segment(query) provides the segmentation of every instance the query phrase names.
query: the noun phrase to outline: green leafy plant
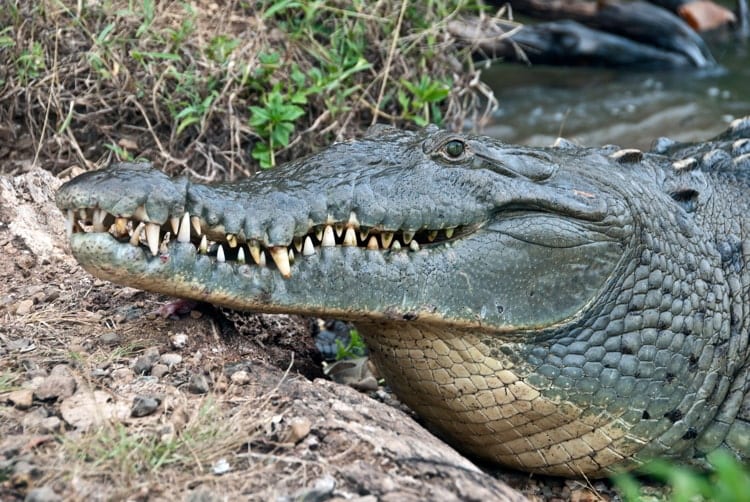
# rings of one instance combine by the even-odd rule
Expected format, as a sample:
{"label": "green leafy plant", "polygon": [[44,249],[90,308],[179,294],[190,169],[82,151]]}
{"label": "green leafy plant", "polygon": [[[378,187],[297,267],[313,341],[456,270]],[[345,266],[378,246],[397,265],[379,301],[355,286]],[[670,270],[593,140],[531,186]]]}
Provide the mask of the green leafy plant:
{"label": "green leafy plant", "polygon": [[336,354],[336,361],[338,361],[363,357],[367,354],[367,347],[356,329],[351,329],[349,341],[345,346],[340,340],[336,340],[337,353]]}
{"label": "green leafy plant", "polygon": [[263,141],[256,142],[251,155],[260,162],[262,168],[269,168],[275,166],[275,149],[288,146],[291,134],[294,130],[294,122],[304,114],[305,110],[299,106],[306,103],[305,95],[299,94],[289,95],[281,93],[280,88],[276,87],[262,99],[262,106],[250,106],[251,116],[248,123],[258,132]]}
{"label": "green leafy plant", "polygon": [[431,122],[441,124],[442,118],[439,105],[449,96],[452,84],[449,80],[444,81],[434,80],[429,75],[423,75],[417,83],[404,80],[400,81],[403,87],[398,93],[398,100],[405,117],[413,121],[420,126],[424,126]]}
{"label": "green leafy plant", "polygon": [[[711,453],[706,457],[715,470],[709,473],[699,472],[693,469],[662,460],[653,461],[637,469],[636,474],[647,476],[667,485],[669,493],[669,500],[673,502],[711,501],[722,502],[750,502],[750,470],[727,451],[718,450]],[[637,502],[643,500],[641,484],[633,473],[620,473],[611,478],[625,502]]]}
{"label": "green leafy plant", "polygon": [[28,49],[24,49],[17,58],[18,76],[23,83],[27,83],[31,80],[39,77],[46,68],[43,45],[37,41],[33,41]]}

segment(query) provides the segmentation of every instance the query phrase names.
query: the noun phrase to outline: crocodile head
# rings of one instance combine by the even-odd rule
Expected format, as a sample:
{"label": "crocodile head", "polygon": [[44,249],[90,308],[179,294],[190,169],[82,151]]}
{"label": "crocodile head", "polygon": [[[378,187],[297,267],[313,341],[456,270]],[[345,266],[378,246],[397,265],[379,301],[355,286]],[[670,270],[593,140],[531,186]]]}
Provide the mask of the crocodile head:
{"label": "crocodile head", "polygon": [[[684,268],[677,258],[679,241],[692,260],[700,253],[676,238],[667,252],[674,231],[662,228],[670,225],[701,240],[686,218],[685,204],[696,198],[639,152],[569,148],[540,149],[509,146],[491,138],[454,134],[432,128],[413,133],[377,127],[360,140],[336,144],[312,156],[236,183],[207,185],[171,178],[145,164],[119,164],[80,176],[61,187],[56,201],[67,216],[72,251],[82,266],[96,276],[133,287],[245,310],[307,314],[352,320],[364,334],[374,359],[399,397],[456,444],[483,457],[526,470],[566,475],[601,474],[636,453],[659,454],[680,441],[662,438],[675,428],[675,415],[689,387],[694,396],[706,374],[688,365],[688,360],[709,344],[684,334],[670,349],[660,337],[689,316],[674,311],[672,304],[686,296],[670,277]],[[660,446],[648,449],[647,442],[661,438]],[[698,278],[682,275],[681,286]],[[643,311],[636,318],[630,315],[639,304]],[[700,416],[690,427],[707,423]]]}

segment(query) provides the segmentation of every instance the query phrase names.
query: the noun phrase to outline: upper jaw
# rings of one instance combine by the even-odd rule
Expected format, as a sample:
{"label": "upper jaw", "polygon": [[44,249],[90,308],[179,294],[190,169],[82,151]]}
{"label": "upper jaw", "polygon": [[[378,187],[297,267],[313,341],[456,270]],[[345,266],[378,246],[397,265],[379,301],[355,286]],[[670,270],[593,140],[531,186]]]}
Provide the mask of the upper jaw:
{"label": "upper jaw", "polygon": [[383,217],[375,224],[370,212],[365,217],[350,209],[343,218],[341,207],[329,214],[325,203],[316,205],[316,198],[307,196],[293,198],[286,194],[262,189],[266,179],[261,179],[255,187],[251,179],[234,185],[209,186],[189,183],[183,178],[172,179],[146,164],[114,164],[105,170],[85,174],[63,186],[57,194],[57,203],[66,216],[66,224],[69,234],[84,232],[110,233],[118,242],[143,247],[146,257],[166,256],[171,242],[192,243],[198,253],[209,256],[216,261],[276,268],[284,278],[292,276],[295,261],[320,252],[323,247],[347,247],[370,251],[416,253],[428,248],[446,245],[477,228],[477,223],[428,226],[424,225],[396,227],[388,225]]}

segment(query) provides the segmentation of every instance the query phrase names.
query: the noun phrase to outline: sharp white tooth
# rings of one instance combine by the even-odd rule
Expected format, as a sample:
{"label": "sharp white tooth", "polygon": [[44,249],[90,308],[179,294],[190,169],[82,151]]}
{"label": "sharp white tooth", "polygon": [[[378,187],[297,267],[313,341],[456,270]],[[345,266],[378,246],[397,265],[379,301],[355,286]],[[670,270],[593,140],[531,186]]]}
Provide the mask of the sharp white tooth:
{"label": "sharp white tooth", "polygon": [[378,250],[379,248],[378,242],[376,236],[371,236],[367,243],[367,249],[372,250]]}
{"label": "sharp white tooth", "polygon": [[139,222],[139,223],[133,231],[133,232],[129,241],[131,245],[138,246],[140,242],[140,237],[142,232],[145,227],[146,226],[144,222]]}
{"label": "sharp white tooth", "polygon": [[201,236],[202,234],[200,219],[199,217],[195,216],[191,216],[190,219],[191,224],[197,236]]}
{"label": "sharp white tooth", "polygon": [[168,254],[168,245],[170,241],[171,237],[171,233],[170,232],[166,232],[160,244],[159,249],[159,253],[162,255]]}
{"label": "sharp white tooth", "polygon": [[259,243],[255,240],[251,240],[248,245],[251,256],[256,264],[260,264],[262,254],[260,248]]}
{"label": "sharp white tooth", "polygon": [[170,224],[172,231],[173,234],[177,235],[179,230],[180,221],[180,217],[170,217]]}
{"label": "sharp white tooth", "polygon": [[75,224],[75,215],[74,210],[68,209],[66,213],[65,227],[67,236],[69,239],[72,235]]}
{"label": "sharp white tooth", "polygon": [[226,234],[226,239],[228,243],[230,248],[236,248],[238,244],[237,237],[233,234]]}
{"label": "sharp white tooth", "polygon": [[138,220],[141,221],[147,222],[150,220],[146,211],[144,205],[139,205],[133,213],[133,218]]}
{"label": "sharp white tooth", "polygon": [[87,210],[82,208],[83,209],[79,209],[79,217],[78,219],[84,222],[88,222],[89,220],[89,218]]}
{"label": "sharp white tooth", "polygon": [[216,257],[217,262],[222,263],[226,262],[225,261],[225,256],[222,243],[218,245]]}
{"label": "sharp white tooth", "polygon": [[343,246],[356,246],[357,242],[356,233],[354,229],[350,227],[346,230],[343,241]]}
{"label": "sharp white tooth", "polygon": [[385,249],[389,248],[393,239],[394,236],[393,232],[383,232],[381,235],[381,239],[382,247]]}
{"label": "sharp white tooth", "polygon": [[266,253],[261,251],[260,256],[258,263],[259,266],[264,267],[267,265]]}
{"label": "sharp white tooth", "polygon": [[340,238],[342,236],[344,229],[344,225],[341,223],[337,223],[334,225],[335,229],[336,236]]}
{"label": "sharp white tooth", "polygon": [[303,256],[310,256],[315,254],[315,252],[313,244],[311,238],[308,236],[304,239],[304,243],[302,251]]}
{"label": "sharp white tooth", "polygon": [[294,264],[295,258],[294,250],[290,248],[288,250],[288,254],[289,262]]}
{"label": "sharp white tooth", "polygon": [[297,252],[302,252],[303,243],[301,237],[294,237],[293,240],[293,245]]}
{"label": "sharp white tooth", "polygon": [[450,239],[453,236],[455,228],[446,228],[445,231],[446,238]]}
{"label": "sharp white tooth", "polygon": [[407,245],[411,242],[414,236],[414,232],[408,231],[404,231],[402,235],[404,244]]}
{"label": "sharp white tooth", "polygon": [[334,247],[336,243],[335,244],[335,240],[333,228],[329,225],[327,225],[324,230],[321,242],[321,246],[326,247]]}
{"label": "sharp white tooth", "polygon": [[246,261],[246,259],[244,251],[242,247],[240,247],[237,254],[237,261],[244,264]]}
{"label": "sharp white tooth", "polygon": [[416,240],[412,240],[409,246],[409,248],[413,251],[419,251],[420,248],[418,243]]}
{"label": "sharp white tooth", "polygon": [[369,234],[369,229],[364,228],[360,228],[359,234],[361,242],[362,241],[366,241]]}
{"label": "sharp white tooth", "polygon": [[432,231],[430,231],[427,235],[428,241],[433,242],[436,238],[438,234],[438,231],[434,230]]}
{"label": "sharp white tooth", "polygon": [[106,211],[99,209],[94,209],[92,222],[93,224],[93,230],[96,232],[105,232],[106,230],[104,227],[104,221],[107,215]]}
{"label": "sharp white tooth", "polygon": [[126,235],[128,231],[128,218],[118,217],[115,220],[114,227],[115,235],[119,237]]}
{"label": "sharp white tooth", "polygon": [[179,224],[179,227],[177,237],[178,242],[185,243],[190,242],[190,218],[189,213],[185,212],[183,215]]}
{"label": "sharp white tooth", "polygon": [[156,256],[159,251],[160,238],[159,240],[160,225],[153,223],[147,223],[146,225],[145,232],[148,246],[151,251],[153,256]]}
{"label": "sharp white tooth", "polygon": [[207,254],[208,250],[208,243],[206,235],[202,235],[200,243],[199,246],[199,253],[204,255]]}
{"label": "sharp white tooth", "polygon": [[270,253],[273,260],[280,272],[283,277],[287,278],[291,276],[291,272],[288,252],[286,247],[281,246],[270,248]]}
{"label": "sharp white tooth", "polygon": [[352,212],[351,210],[348,222],[349,226],[356,228],[359,228],[360,225],[356,214],[353,210]]}
{"label": "sharp white tooth", "polygon": [[394,250],[400,250],[402,246],[398,240],[394,240],[392,246],[391,244],[391,249]]}

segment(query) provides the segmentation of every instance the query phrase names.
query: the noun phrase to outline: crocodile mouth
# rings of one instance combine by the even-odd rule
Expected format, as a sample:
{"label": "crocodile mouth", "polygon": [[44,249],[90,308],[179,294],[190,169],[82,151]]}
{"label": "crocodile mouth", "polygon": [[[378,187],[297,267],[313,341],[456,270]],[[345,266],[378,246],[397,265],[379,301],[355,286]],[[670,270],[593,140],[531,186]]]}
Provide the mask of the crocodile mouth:
{"label": "crocodile mouth", "polygon": [[171,217],[163,224],[150,222],[143,206],[139,206],[131,216],[116,216],[100,208],[66,209],[66,229],[69,237],[74,233],[108,233],[120,243],[128,243],[143,250],[147,258],[169,255],[169,245],[175,242],[192,244],[198,253],[212,258],[215,262],[276,268],[285,279],[291,277],[295,261],[319,254],[323,248],[350,247],[372,252],[391,253],[414,253],[423,252],[439,246],[450,246],[452,242],[476,231],[480,225],[461,225],[436,229],[404,230],[393,230],[375,226],[365,226],[360,224],[356,213],[352,211],[347,221],[330,221],[323,224],[311,225],[306,234],[296,236],[286,245],[269,245],[258,239],[248,238],[241,234],[226,233],[222,226],[210,226],[203,218],[186,213]]}

